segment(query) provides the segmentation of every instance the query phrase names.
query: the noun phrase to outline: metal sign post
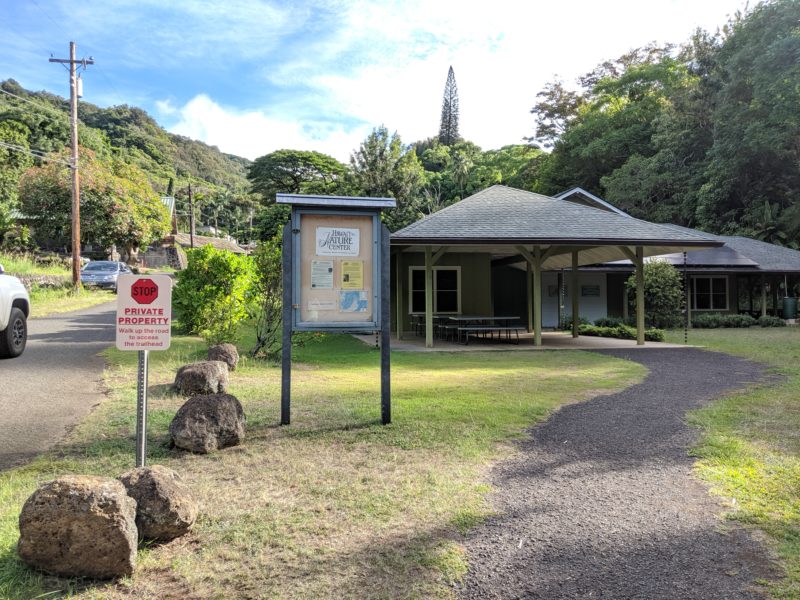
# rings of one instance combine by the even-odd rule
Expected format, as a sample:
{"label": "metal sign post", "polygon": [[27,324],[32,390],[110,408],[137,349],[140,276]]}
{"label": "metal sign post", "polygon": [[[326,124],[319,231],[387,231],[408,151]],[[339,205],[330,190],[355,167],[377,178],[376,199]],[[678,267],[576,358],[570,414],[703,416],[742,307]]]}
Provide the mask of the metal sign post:
{"label": "metal sign post", "polygon": [[136,467],[144,467],[146,462],[146,433],[149,350],[167,350],[170,345],[171,323],[171,301],[172,279],[167,275],[123,275],[118,278],[117,291],[116,348],[125,351],[138,350],[136,426]]}
{"label": "metal sign post", "polygon": [[148,350],[139,350],[138,355],[137,399],[136,453],[136,467],[144,467],[146,460],[146,425],[147,403],[148,365]]}

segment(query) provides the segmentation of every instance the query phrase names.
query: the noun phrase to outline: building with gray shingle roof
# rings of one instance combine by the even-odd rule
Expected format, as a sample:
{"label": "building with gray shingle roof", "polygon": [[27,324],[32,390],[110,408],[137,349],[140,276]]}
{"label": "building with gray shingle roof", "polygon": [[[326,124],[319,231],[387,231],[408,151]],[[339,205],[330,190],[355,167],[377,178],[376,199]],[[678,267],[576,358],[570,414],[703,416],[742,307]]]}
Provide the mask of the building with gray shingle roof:
{"label": "building with gray shingle roof", "polygon": [[[645,257],[722,246],[721,242],[697,233],[661,226],[602,208],[578,204],[500,185],[495,185],[422,219],[391,235],[396,293],[394,306],[395,328],[401,335],[412,327],[412,322],[425,316],[427,344],[432,346],[433,315],[497,315],[501,314],[518,315],[539,341],[542,326],[552,321],[548,305],[559,299],[556,326],[560,320],[564,286],[563,278],[553,279],[559,271],[568,268],[573,274],[573,290],[580,290],[580,298],[571,299],[575,323],[579,311],[606,312],[605,298],[608,292],[604,282],[595,282],[593,274],[579,279],[578,266],[628,259],[641,266]],[[639,341],[643,344],[643,315],[638,325]],[[641,292],[636,301],[644,303]]]}

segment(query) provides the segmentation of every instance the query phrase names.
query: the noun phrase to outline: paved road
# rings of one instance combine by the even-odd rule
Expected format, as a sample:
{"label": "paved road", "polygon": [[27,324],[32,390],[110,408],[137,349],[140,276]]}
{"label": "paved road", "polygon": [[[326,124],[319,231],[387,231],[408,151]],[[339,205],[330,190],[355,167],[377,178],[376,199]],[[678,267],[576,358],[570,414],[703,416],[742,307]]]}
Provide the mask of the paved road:
{"label": "paved road", "polygon": [[88,309],[29,321],[29,336],[26,350],[20,358],[0,361],[0,470],[25,462],[61,441],[70,429],[92,410],[102,400],[101,381],[104,363],[98,353],[114,342],[114,305],[109,303]]}

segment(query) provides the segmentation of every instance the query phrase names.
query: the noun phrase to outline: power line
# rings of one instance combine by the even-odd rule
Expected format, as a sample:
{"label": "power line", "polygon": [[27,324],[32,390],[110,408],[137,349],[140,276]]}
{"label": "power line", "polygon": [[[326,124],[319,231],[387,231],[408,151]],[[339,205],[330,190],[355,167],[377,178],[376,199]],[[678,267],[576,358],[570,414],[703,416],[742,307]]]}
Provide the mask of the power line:
{"label": "power line", "polygon": [[22,101],[57,116],[61,119],[69,120],[69,116],[59,111],[56,109],[52,109],[48,106],[40,103],[35,102],[7,91],[6,89],[0,88],[0,93],[4,94]]}
{"label": "power line", "polygon": [[6,148],[13,151],[27,154],[41,160],[60,163],[69,167],[73,167],[69,162],[59,159],[50,157],[40,151],[32,150],[0,140],[0,147]]}

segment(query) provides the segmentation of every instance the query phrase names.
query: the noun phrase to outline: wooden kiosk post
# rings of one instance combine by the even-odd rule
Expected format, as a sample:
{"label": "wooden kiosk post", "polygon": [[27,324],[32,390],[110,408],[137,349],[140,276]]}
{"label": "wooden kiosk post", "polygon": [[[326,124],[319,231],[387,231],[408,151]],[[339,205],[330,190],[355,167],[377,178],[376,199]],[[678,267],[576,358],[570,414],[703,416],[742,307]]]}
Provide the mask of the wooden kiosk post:
{"label": "wooden kiosk post", "polygon": [[277,203],[291,205],[291,221],[285,225],[283,235],[283,311],[281,425],[290,425],[291,391],[292,336],[293,331],[310,331],[334,333],[381,333],[381,419],[383,424],[391,423],[390,364],[390,264],[389,232],[380,219],[380,211],[397,206],[393,198],[373,198],[277,194]]}

